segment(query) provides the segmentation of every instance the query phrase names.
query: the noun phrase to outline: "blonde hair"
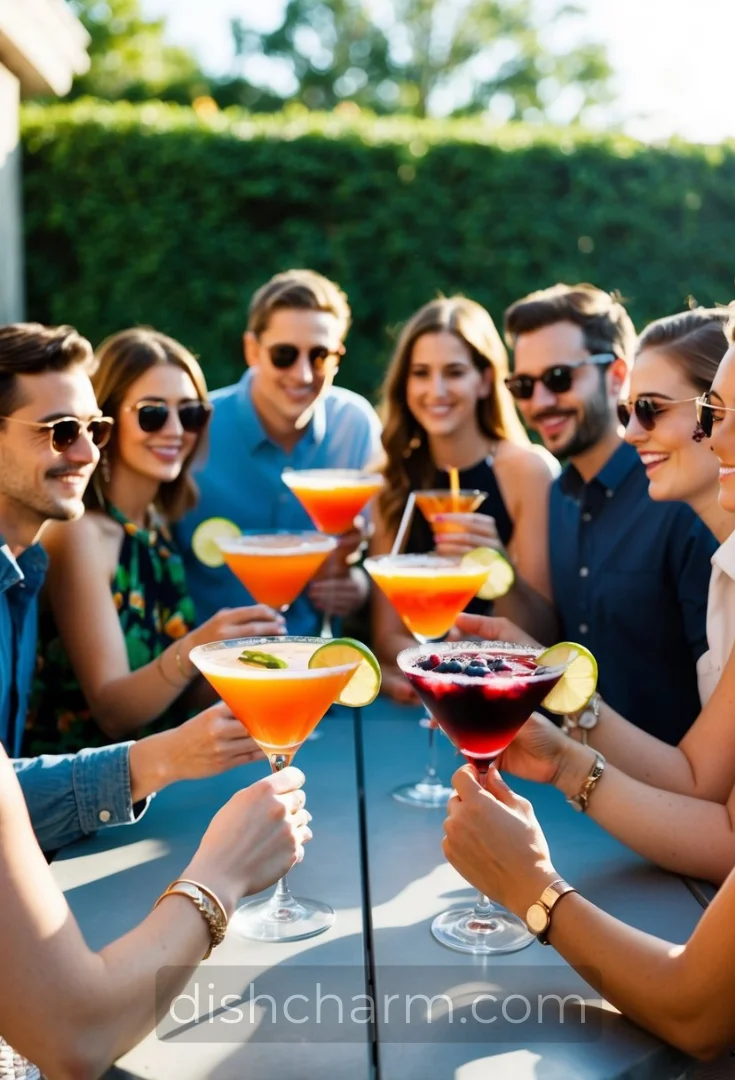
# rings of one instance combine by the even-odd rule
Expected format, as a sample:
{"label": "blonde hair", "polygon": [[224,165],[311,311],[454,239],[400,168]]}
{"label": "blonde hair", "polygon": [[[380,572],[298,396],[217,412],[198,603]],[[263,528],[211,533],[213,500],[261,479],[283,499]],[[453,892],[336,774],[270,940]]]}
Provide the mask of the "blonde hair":
{"label": "blonde hair", "polygon": [[489,369],[493,375],[490,395],[477,401],[477,422],[482,433],[490,439],[505,439],[521,445],[530,445],[530,440],[516,412],[512,398],[503,381],[509,372],[507,352],[491,317],[481,305],[463,295],[441,297],[424,305],[405,323],[383,383],[380,411],[384,424],[382,439],[385,455],[383,470],[386,482],[379,498],[379,507],[388,531],[395,531],[409,491],[430,486],[436,473],[424,432],[409,410],[406,391],[414,345],[422,335],[445,331],[452,333],[467,347],[474,365],[481,372]]}
{"label": "blonde hair", "polygon": [[[202,402],[208,399],[206,383],[201,367],[190,351],[172,338],[151,328],[135,328],[119,332],[107,338],[96,350],[98,366],[92,380],[98,403],[104,414],[118,421],[121,404],[130,386],[149,369],[162,364],[172,364],[182,369],[192,380],[198,397]],[[168,522],[177,520],[197,503],[197,488],[189,472],[192,462],[203,447],[206,434],[204,431],[185,460],[178,478],[161,484],[154,504]],[[99,466],[85,494],[85,505],[91,509],[104,509],[104,500],[99,482]],[[105,451],[112,469],[117,451],[117,432],[116,427]]]}

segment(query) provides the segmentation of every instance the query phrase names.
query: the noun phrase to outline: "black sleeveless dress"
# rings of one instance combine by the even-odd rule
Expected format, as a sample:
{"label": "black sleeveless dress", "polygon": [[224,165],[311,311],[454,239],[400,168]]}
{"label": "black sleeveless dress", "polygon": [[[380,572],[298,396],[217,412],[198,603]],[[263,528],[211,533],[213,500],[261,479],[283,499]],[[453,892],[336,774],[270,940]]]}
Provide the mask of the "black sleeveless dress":
{"label": "black sleeveless dress", "polygon": [[[481,490],[487,492],[487,497],[476,512],[481,513],[494,518],[498,535],[504,546],[508,546],[513,534],[513,523],[499,487],[494,468],[494,458],[492,454],[459,473],[460,488]],[[433,533],[429,524],[417,508],[414,515],[412,525],[404,550],[409,553],[422,553],[431,551],[434,547]],[[474,598],[465,609],[469,613],[485,615],[492,614],[493,603]],[[449,490],[450,485],[448,472],[437,470],[434,481],[429,487],[439,490]]]}

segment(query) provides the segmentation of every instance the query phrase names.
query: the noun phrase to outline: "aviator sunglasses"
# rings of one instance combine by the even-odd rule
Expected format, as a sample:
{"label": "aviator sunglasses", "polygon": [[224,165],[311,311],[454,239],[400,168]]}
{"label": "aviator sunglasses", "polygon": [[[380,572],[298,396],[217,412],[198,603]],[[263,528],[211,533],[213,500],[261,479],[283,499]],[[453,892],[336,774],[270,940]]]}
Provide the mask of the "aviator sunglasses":
{"label": "aviator sunglasses", "polygon": [[505,378],[505,385],[515,399],[520,400],[530,400],[533,396],[536,383],[540,381],[546,389],[555,394],[562,394],[567,392],[571,389],[575,370],[583,366],[592,365],[606,366],[614,362],[616,358],[614,353],[605,353],[594,355],[574,363],[556,365],[547,369],[540,376],[533,376],[526,374],[515,374]]}
{"label": "aviator sunglasses", "polygon": [[710,392],[706,392],[696,399],[696,415],[698,424],[705,437],[709,438],[712,434],[714,422],[723,420],[724,416],[716,415],[720,413],[731,412],[735,412],[735,408],[727,407],[721,404],[712,402]]}
{"label": "aviator sunglasses", "polygon": [[[146,433],[154,433],[162,430],[168,420],[171,408],[167,403],[159,402],[142,401],[126,407],[125,411],[136,411],[139,425],[142,431]],[[197,401],[180,403],[176,408],[181,426],[186,433],[200,433],[207,424],[213,408],[208,402]]]}
{"label": "aviator sunglasses", "polygon": [[626,429],[633,414],[635,414],[636,420],[645,431],[650,432],[654,430],[658,417],[665,412],[672,406],[700,400],[696,397],[675,400],[655,401],[649,397],[640,397],[635,402],[627,401],[619,401],[617,408],[618,421]]}
{"label": "aviator sunglasses", "polygon": [[[301,352],[299,348],[292,344],[275,344],[266,347],[270,360],[274,367],[280,370],[287,370],[295,364]],[[309,349],[307,353],[310,364],[315,374],[321,375],[325,368],[327,360],[331,357],[339,358],[344,352],[343,345],[333,349],[323,345],[316,345]]]}
{"label": "aviator sunglasses", "polygon": [[102,416],[93,418],[87,421],[83,421],[76,417],[63,417],[53,421],[43,422],[28,421],[12,416],[0,417],[4,421],[23,424],[41,431],[47,431],[49,435],[51,448],[57,454],[62,454],[71,448],[81,436],[82,431],[86,431],[93,444],[100,449],[106,445],[111,435],[114,422],[113,418]]}

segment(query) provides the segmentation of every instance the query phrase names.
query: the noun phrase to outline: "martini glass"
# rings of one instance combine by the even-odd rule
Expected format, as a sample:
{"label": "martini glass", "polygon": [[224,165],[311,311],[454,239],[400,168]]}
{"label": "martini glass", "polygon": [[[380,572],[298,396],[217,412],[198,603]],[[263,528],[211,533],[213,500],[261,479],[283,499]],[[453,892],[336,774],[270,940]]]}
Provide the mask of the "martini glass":
{"label": "martini glass", "polygon": [[[383,476],[377,473],[355,469],[325,469],[289,470],[282,471],[281,479],[297,498],[311,518],[315,526],[325,534],[339,536],[347,532],[353,527],[355,519],[371,499],[383,486]],[[321,634],[325,637],[332,637],[330,616],[324,613]]]}
{"label": "martini glass", "polygon": [[[358,661],[331,667],[308,669],[309,658],[323,642],[321,638],[301,637],[268,638],[260,637],[224,640],[193,648],[190,658],[268,757],[272,771],[278,771],[291,764],[297,751],[344,689],[358,666]],[[238,908],[230,922],[233,932],[251,940],[284,942],[310,938],[328,929],[334,922],[334,910],[325,903],[292,896],[284,875],[269,898],[248,900]],[[283,660],[289,666],[282,668],[270,668],[243,663],[239,658],[243,650],[264,651]]]}
{"label": "martini glass", "polygon": [[438,515],[457,513],[467,514],[475,512],[488,497],[487,493],[479,490],[461,489],[455,492],[443,489],[415,491],[415,503],[431,527],[435,537],[444,536],[451,533],[461,531],[461,527],[451,521],[436,521]]}
{"label": "martini glass", "polygon": [[237,537],[219,540],[218,545],[228,566],[257,602],[266,604],[284,614],[338,544],[336,539],[315,531],[274,531],[270,532],[247,532]]}
{"label": "martini glass", "polygon": [[[562,676],[566,666],[538,667],[535,659],[543,650],[500,642],[489,643],[464,641],[407,648],[397,655],[397,663],[449,739],[475,769],[481,783],[485,786],[488,770]],[[523,921],[478,892],[474,907],[446,911],[435,918],[431,927],[434,938],[452,949],[476,955],[511,952],[523,948],[535,939]]]}
{"label": "martini glass", "polygon": [[[483,566],[463,565],[460,556],[446,556],[431,553],[384,555],[366,558],[364,567],[394,607],[406,626],[418,642],[424,643],[441,640],[453,625],[457,616],[477,593],[486,579],[487,571]],[[431,809],[444,807],[453,790],[443,784],[437,773],[437,749],[434,723],[428,723],[429,756],[423,777],[418,782],[402,785],[391,793],[397,801],[421,808]]]}

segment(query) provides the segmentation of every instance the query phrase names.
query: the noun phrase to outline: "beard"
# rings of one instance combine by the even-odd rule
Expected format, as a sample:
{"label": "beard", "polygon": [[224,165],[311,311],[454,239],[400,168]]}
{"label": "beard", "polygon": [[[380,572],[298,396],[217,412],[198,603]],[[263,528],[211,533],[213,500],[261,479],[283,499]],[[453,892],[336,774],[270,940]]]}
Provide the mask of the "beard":
{"label": "beard", "polygon": [[[574,457],[584,453],[596,445],[609,431],[613,422],[611,417],[605,381],[603,377],[595,394],[585,401],[574,432],[565,444],[549,448],[556,458],[561,460]],[[574,413],[564,410],[547,410],[537,415],[534,420],[551,415],[579,415],[578,411]]]}

